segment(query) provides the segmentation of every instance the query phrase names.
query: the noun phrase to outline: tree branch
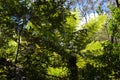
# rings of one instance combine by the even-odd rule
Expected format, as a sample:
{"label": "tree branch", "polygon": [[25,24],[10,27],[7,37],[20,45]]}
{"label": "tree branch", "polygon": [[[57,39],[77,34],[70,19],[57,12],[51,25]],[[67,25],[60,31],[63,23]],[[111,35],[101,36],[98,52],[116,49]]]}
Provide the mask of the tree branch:
{"label": "tree branch", "polygon": [[117,8],[118,7],[120,7],[119,1],[117,0],[116,1]]}

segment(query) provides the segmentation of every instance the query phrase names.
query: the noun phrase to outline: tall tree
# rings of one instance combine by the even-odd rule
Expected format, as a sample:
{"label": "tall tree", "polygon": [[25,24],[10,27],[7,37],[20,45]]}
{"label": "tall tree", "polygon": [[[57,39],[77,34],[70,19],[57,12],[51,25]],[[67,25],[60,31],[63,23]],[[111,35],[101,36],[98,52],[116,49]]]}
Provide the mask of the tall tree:
{"label": "tall tree", "polygon": [[[64,0],[62,1],[38,1],[38,0],[33,2],[26,0],[16,0],[12,1],[1,1],[1,14],[3,22],[0,23],[5,27],[1,26],[1,33],[2,33],[1,37],[6,36],[5,38],[7,39],[8,38],[8,42],[5,42],[8,44],[9,42],[11,46],[10,40],[13,44],[18,44],[14,47],[17,47],[16,54],[14,54],[14,50],[12,56],[14,55],[15,57],[15,60],[13,56],[12,59],[15,63],[15,74],[12,75],[14,76],[10,76],[9,79],[15,78],[17,80],[21,79],[21,77],[23,78],[18,71],[20,70],[20,66],[22,66],[22,70],[24,70],[25,71],[23,75],[27,78],[29,79],[32,78],[36,79],[36,80],[41,78],[43,79],[47,79],[47,66],[49,64],[45,64],[46,66],[40,66],[40,64],[43,65],[43,64],[41,61],[38,66],[38,62],[34,63],[35,64],[30,63],[36,61],[36,58],[31,56],[35,56],[41,53],[42,50],[42,54],[43,53],[47,52],[48,54],[44,54],[45,58],[45,60],[40,58],[37,59],[40,60],[46,63],[47,57],[47,56],[51,55],[49,53],[51,53],[55,52],[60,55],[64,59],[69,61],[66,55],[72,55],[65,51],[65,50],[60,43],[66,44],[61,40],[64,40],[68,38],[65,38],[67,31],[68,31],[71,33],[75,30],[73,26],[75,26],[76,25],[70,26],[72,25],[65,21],[67,20],[70,21],[69,18],[71,15],[72,20],[75,20],[74,15],[72,16],[67,6]],[[38,69],[40,69],[43,71],[39,74],[36,73],[38,73]],[[70,66],[70,73],[71,74],[73,74],[73,71],[71,71],[72,70]],[[34,70],[34,65],[37,65],[36,68],[35,72]],[[10,33],[10,29],[12,34],[9,36],[8,36]],[[36,52],[36,48],[41,49],[37,51]],[[9,59],[9,53],[7,58],[6,56],[7,59]],[[34,71],[34,74],[30,72],[33,71]],[[44,75],[42,76],[36,76],[38,75]],[[14,5],[9,5],[9,4],[13,4]],[[11,51],[7,52],[10,53],[11,53]],[[74,78],[76,77],[74,74]],[[70,63],[72,62],[67,62]],[[73,65],[68,65],[71,66]]]}

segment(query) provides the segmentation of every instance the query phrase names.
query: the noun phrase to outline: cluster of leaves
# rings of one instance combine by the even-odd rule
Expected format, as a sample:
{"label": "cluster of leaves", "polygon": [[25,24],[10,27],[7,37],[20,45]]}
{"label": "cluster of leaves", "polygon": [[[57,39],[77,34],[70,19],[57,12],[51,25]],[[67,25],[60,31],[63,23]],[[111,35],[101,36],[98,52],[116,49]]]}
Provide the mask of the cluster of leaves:
{"label": "cluster of leaves", "polygon": [[[111,36],[109,40],[109,37],[108,40],[101,39],[99,39],[103,41],[101,41],[93,42],[87,45],[85,50],[82,50],[82,53],[84,53],[86,57],[85,59],[87,63],[86,62],[85,68],[79,70],[82,71],[83,77],[83,79],[97,79],[99,80],[104,79],[108,80],[106,79],[118,79],[120,78],[119,75],[119,70],[120,72],[119,65],[120,67],[119,63],[120,59],[119,57],[120,55],[119,53],[120,49],[119,36],[118,38],[119,34],[119,21],[120,21],[118,17],[119,17],[120,13],[119,15],[119,8],[115,8],[117,7],[111,9],[112,15],[112,16],[109,22],[108,23],[107,28],[108,26],[107,30],[108,28],[108,34]],[[97,29],[99,29],[98,27]],[[97,40],[99,40],[98,38]],[[92,74],[92,78],[91,76]],[[94,30],[94,27],[93,28]]]}

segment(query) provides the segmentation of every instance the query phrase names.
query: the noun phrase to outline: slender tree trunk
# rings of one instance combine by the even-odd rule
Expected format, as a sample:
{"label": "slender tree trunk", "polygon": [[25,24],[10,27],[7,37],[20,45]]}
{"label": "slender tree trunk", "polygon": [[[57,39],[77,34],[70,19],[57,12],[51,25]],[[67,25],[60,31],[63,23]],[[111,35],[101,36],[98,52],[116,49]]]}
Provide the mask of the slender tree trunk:
{"label": "slender tree trunk", "polygon": [[[112,43],[116,42],[113,40],[115,40],[115,36],[114,36],[116,32],[117,29],[115,27],[112,32],[111,39],[111,43]],[[116,0],[116,4],[118,8],[119,6],[119,2],[120,1]]]}
{"label": "slender tree trunk", "polygon": [[17,74],[17,66],[18,60],[18,56],[20,49],[20,34],[22,30],[22,25],[21,27],[19,26],[17,30],[18,39],[17,40],[17,49],[15,57],[15,74],[14,72],[15,76],[15,80],[19,80]]}
{"label": "slender tree trunk", "polygon": [[69,59],[68,63],[68,67],[70,71],[70,73],[69,80],[79,80],[78,72],[78,68],[76,64],[77,59],[76,56],[71,56]]}
{"label": "slender tree trunk", "polygon": [[111,37],[111,43],[113,44],[114,43],[114,39],[115,29],[113,29]]}
{"label": "slender tree trunk", "polygon": [[[111,40],[112,45],[114,42],[115,44],[115,34],[117,30],[116,26],[112,31]],[[118,8],[119,6],[119,2],[120,1],[116,0],[116,4]]]}
{"label": "slender tree trunk", "polygon": [[20,31],[18,29],[18,43],[17,41],[18,46],[17,44],[17,49],[15,59],[15,80],[17,80],[17,67],[16,67],[18,55],[19,54],[19,50],[20,40]]}
{"label": "slender tree trunk", "polygon": [[88,21],[87,14],[85,11],[84,15],[85,19],[85,23],[89,22]]}
{"label": "slender tree trunk", "polygon": [[119,1],[117,0],[116,1],[117,8],[118,7],[120,7]]}
{"label": "slender tree trunk", "polygon": [[17,59],[19,51],[20,39],[20,30],[18,30],[18,38],[17,45],[18,43],[17,48],[17,50],[15,58],[15,64],[17,64]]}

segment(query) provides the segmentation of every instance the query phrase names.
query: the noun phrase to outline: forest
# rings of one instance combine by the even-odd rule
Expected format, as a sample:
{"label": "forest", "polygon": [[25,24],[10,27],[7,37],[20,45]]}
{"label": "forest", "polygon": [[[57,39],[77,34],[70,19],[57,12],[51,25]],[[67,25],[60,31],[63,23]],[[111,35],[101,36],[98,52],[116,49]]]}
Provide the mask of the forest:
{"label": "forest", "polygon": [[0,80],[120,80],[120,0],[0,0]]}

